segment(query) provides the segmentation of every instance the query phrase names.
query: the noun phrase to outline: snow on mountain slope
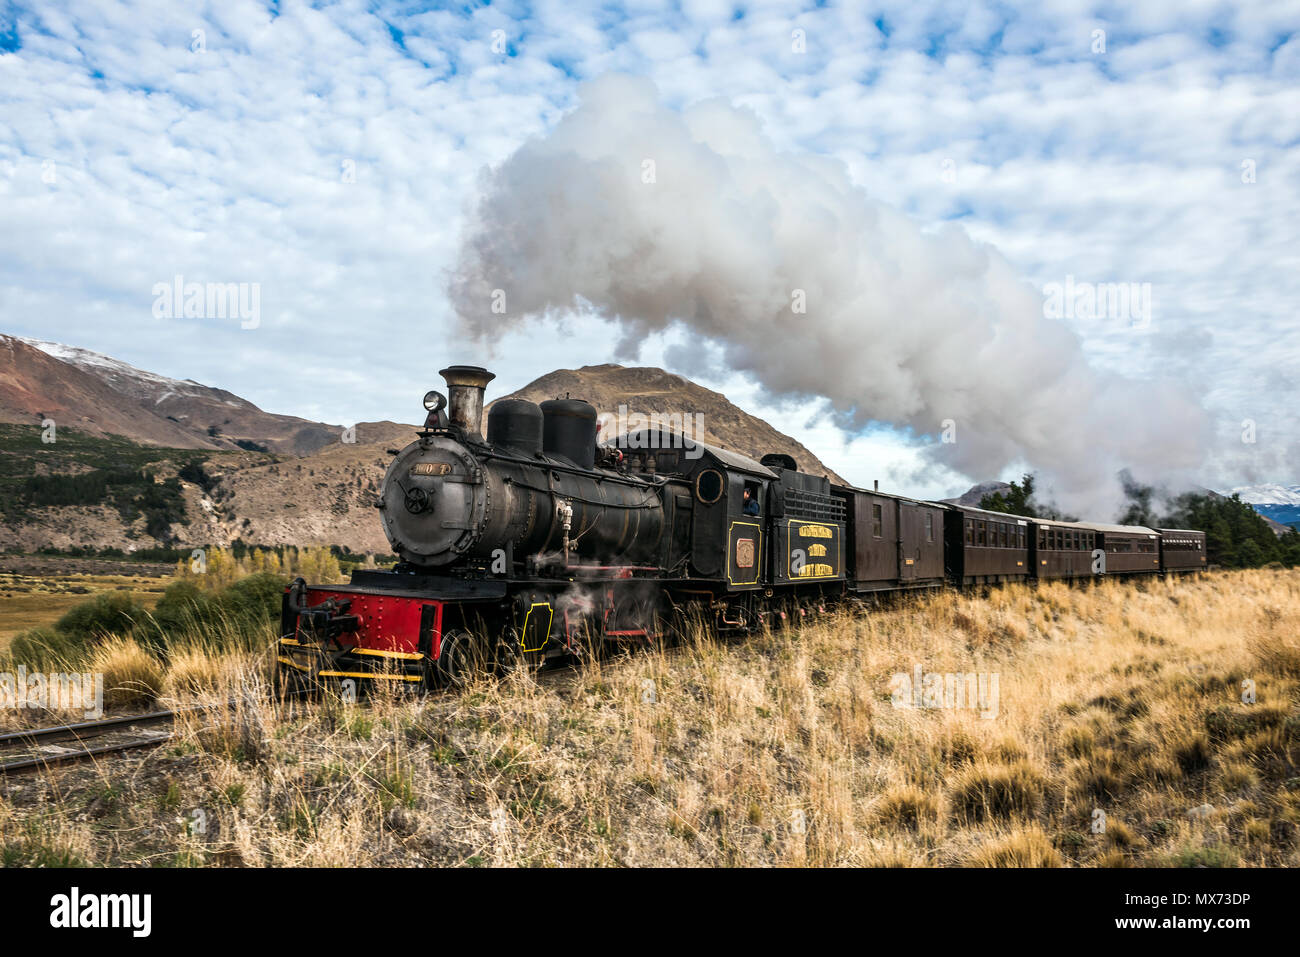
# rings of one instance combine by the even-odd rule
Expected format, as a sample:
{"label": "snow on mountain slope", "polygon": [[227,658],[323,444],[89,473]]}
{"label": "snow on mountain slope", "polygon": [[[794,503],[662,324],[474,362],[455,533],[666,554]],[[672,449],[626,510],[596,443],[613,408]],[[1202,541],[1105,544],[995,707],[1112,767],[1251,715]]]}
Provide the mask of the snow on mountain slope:
{"label": "snow on mountain slope", "polygon": [[1242,501],[1254,505],[1287,505],[1300,506],[1300,485],[1286,486],[1270,483],[1251,486],[1244,486],[1232,489],[1230,494],[1234,493],[1238,495]]}
{"label": "snow on mountain slope", "polygon": [[255,408],[252,404],[232,394],[206,386],[192,380],[180,380],[139,369],[125,362],[91,350],[43,340],[16,337],[55,358],[73,365],[95,376],[112,388],[136,399],[151,401],[156,405],[173,396],[188,396],[209,398],[221,396],[219,400],[235,407]]}

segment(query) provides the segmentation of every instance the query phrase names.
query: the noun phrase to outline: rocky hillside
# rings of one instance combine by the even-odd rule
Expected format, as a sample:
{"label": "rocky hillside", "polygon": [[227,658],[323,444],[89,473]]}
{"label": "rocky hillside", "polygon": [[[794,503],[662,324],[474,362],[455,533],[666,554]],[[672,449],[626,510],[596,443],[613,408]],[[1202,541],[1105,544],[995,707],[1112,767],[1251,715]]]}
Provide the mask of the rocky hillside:
{"label": "rocky hillside", "polygon": [[689,422],[702,424],[697,438],[704,442],[740,452],[757,460],[769,452],[782,452],[793,456],[802,471],[826,476],[836,482],[845,482],[801,443],[734,405],[723,395],[700,386],[683,377],[652,367],[623,367],[614,363],[555,371],[538,379],[507,397],[537,402],[567,395],[589,401],[601,414],[618,415],[620,406],[625,408],[627,416],[676,415]]}

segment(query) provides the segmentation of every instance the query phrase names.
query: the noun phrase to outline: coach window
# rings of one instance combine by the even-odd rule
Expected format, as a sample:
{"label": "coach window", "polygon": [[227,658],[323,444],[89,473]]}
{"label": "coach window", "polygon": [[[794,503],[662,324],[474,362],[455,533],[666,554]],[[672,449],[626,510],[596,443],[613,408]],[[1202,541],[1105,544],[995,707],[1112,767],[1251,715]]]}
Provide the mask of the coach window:
{"label": "coach window", "polygon": [[982,520],[977,522],[977,539],[976,544],[983,547],[986,543],[986,538],[985,521]]}
{"label": "coach window", "polygon": [[1018,547],[1022,550],[1026,548],[1026,528],[1023,526],[1018,526],[1018,531],[1017,535],[1018,543]]}
{"label": "coach window", "polygon": [[969,519],[965,519],[964,523],[965,529],[965,544],[969,546],[974,544],[974,520]]}
{"label": "coach window", "polygon": [[934,540],[933,523],[933,514],[927,512],[925,516],[926,541],[931,544]]}
{"label": "coach window", "polygon": [[1008,543],[1007,539],[1008,531],[1008,526],[1004,523],[1000,523],[999,530],[999,543],[1000,547],[1007,547]]}
{"label": "coach window", "polygon": [[878,538],[883,537],[883,509],[881,504],[872,504],[872,531],[873,537]]}

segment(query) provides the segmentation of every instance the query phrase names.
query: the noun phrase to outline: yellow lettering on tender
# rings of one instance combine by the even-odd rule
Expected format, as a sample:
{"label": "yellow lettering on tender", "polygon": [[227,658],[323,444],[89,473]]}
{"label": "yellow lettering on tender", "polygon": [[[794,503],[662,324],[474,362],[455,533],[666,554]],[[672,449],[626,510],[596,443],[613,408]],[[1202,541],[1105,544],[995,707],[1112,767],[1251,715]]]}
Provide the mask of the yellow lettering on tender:
{"label": "yellow lettering on tender", "polygon": [[824,538],[834,538],[834,532],[831,528],[821,525],[804,525],[799,527],[799,534],[801,537]]}

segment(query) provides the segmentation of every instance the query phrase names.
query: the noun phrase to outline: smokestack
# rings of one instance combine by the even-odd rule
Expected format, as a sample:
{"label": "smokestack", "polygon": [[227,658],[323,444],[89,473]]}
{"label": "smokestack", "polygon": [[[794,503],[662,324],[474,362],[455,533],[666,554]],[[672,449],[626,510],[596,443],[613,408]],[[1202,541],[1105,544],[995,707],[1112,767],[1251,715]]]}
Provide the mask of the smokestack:
{"label": "smokestack", "polygon": [[878,479],[873,480],[873,490],[878,492],[879,488],[879,483]]}
{"label": "smokestack", "polygon": [[483,411],[485,386],[496,376],[482,367],[465,365],[454,365],[440,371],[448,386],[448,415],[450,422],[472,436],[482,438],[481,427]]}

